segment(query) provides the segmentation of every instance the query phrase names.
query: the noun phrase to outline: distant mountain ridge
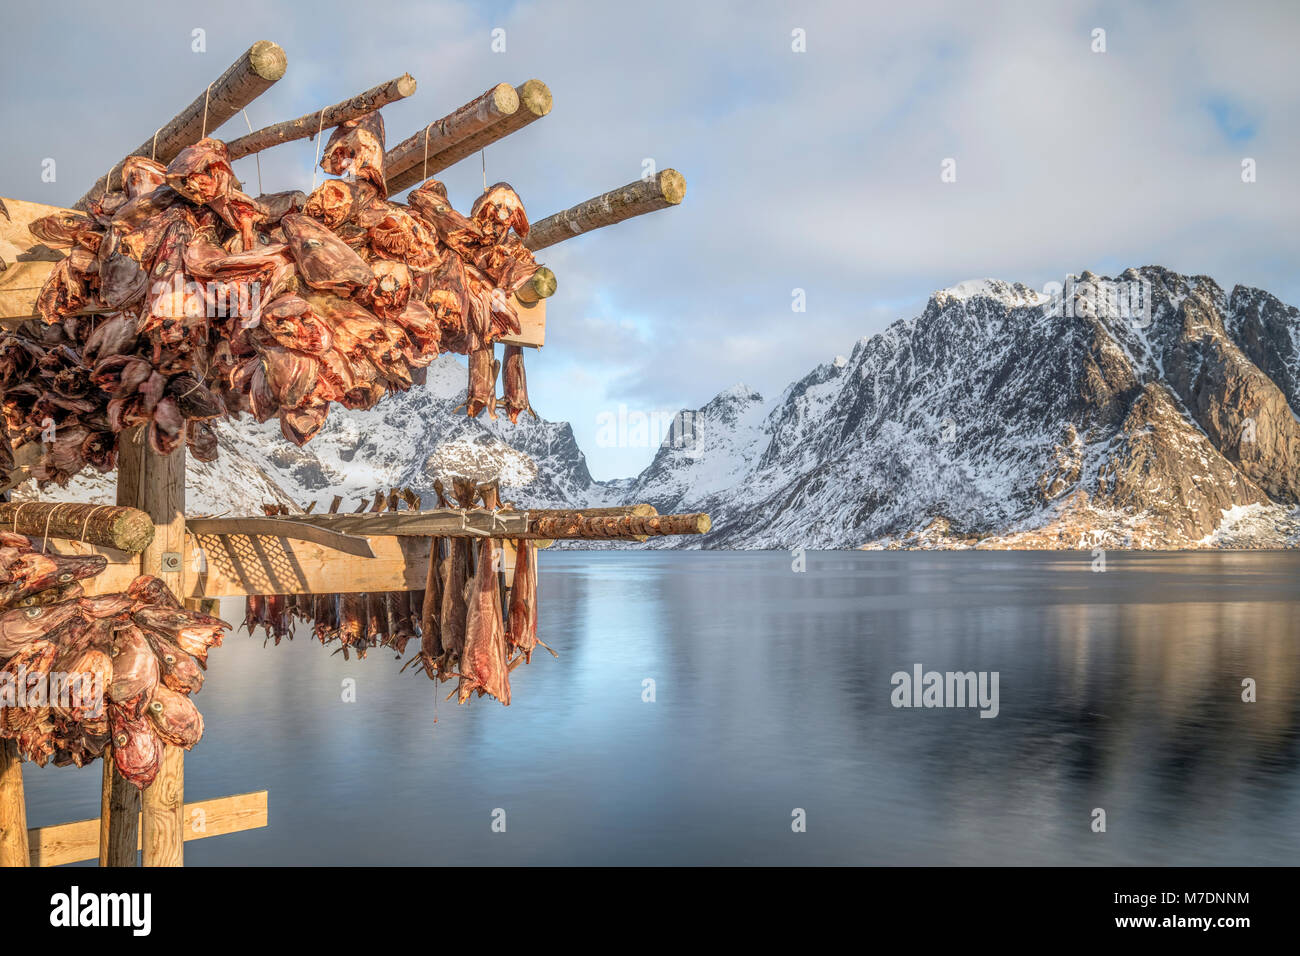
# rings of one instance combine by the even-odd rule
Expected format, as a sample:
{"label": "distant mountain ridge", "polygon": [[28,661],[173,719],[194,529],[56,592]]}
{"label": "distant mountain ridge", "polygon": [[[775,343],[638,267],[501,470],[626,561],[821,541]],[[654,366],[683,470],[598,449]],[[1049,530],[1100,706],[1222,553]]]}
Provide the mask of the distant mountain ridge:
{"label": "distant mountain ridge", "polygon": [[[339,493],[355,500],[381,487],[409,486],[428,497],[434,477],[456,473],[500,477],[507,497],[523,507],[592,506],[648,501],[662,512],[708,510],[715,530],[703,538],[651,540],[658,547],[806,548],[885,547],[1277,547],[1300,545],[1300,315],[1265,291],[1238,286],[1227,294],[1211,279],[1149,266],[1106,278],[1085,271],[1054,296],[992,278],[965,282],[933,294],[920,316],[901,320],[794,382],[771,404],[743,384],[726,389],[699,409],[685,410],[647,467],[634,478],[595,482],[568,423],[469,419],[455,408],[465,399],[465,368],[447,355],[430,365],[427,385],[388,397],[369,412],[333,411],[323,431],[301,450],[283,441],[275,424],[229,423],[221,426],[222,461],[190,468],[192,509],[253,511],[267,497],[302,503]],[[55,496],[90,500],[94,483]]]}

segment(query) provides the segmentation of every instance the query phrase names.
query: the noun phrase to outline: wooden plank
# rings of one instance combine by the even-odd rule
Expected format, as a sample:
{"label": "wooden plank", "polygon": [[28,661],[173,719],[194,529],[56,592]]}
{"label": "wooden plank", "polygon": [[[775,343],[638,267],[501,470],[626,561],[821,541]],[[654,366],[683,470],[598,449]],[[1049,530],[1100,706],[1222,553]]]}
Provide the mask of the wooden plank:
{"label": "wooden plank", "polygon": [[5,739],[0,741],[0,867],[22,867],[31,865],[27,844],[22,834],[27,833],[25,799],[21,762],[16,741]]}
{"label": "wooden plank", "polygon": [[9,213],[8,220],[0,213],[0,261],[5,267],[0,273],[0,321],[7,325],[17,324],[36,315],[35,306],[37,295],[55,265],[67,254],[63,251],[50,248],[35,238],[28,229],[30,223],[47,215],[72,212],[61,207],[5,197],[3,201]]}
{"label": "wooden plank", "polygon": [[[183,807],[184,826],[183,833],[186,842],[264,827],[268,826],[268,792],[263,790],[208,800],[186,803]],[[27,833],[31,859],[34,866],[56,866],[95,858],[101,821],[99,817],[69,823],[28,829]],[[143,847],[137,843],[137,851]]]}
{"label": "wooden plank", "polygon": [[189,521],[186,528],[189,533],[210,535],[235,534],[281,537],[318,544],[356,557],[371,558],[375,556],[367,540],[363,537],[344,534],[307,521],[291,522],[276,518],[251,516],[228,518],[196,518]]}
{"label": "wooden plank", "polygon": [[207,570],[187,575],[187,597],[222,597],[261,594],[344,593],[374,591],[422,590],[426,583],[429,537],[368,536],[375,558],[370,559],[355,557],[309,542],[259,536],[195,534],[187,537],[186,567],[203,567]]}
{"label": "wooden plank", "polygon": [[518,335],[509,335],[498,339],[502,344],[541,348],[545,343],[546,315],[546,299],[542,298],[532,303],[523,302],[517,295],[511,298],[520,322],[521,330]]}
{"label": "wooden plank", "polygon": [[66,540],[51,541],[48,548],[51,552],[67,555],[84,555],[97,554],[105,556],[109,562],[104,571],[94,577],[81,582],[88,596],[116,593],[125,591],[132,581],[141,573],[139,556],[109,548],[98,547],[82,542]]}

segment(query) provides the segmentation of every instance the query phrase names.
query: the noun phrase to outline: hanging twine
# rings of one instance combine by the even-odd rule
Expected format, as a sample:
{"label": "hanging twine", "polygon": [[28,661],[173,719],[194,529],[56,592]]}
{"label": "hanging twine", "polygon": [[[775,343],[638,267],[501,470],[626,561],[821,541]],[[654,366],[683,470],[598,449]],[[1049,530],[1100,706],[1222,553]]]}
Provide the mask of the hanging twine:
{"label": "hanging twine", "polygon": [[101,505],[93,509],[88,514],[83,525],[83,529],[79,541],[84,544],[88,528],[88,525],[94,514],[98,511],[111,506],[105,505]]}
{"label": "hanging twine", "polygon": [[317,169],[319,164],[320,144],[320,138],[323,127],[323,107],[319,113],[318,126],[317,132],[315,136],[316,144],[314,151],[314,157],[312,169],[312,189],[314,193],[316,186]]}
{"label": "hanging twine", "polygon": [[156,144],[159,133],[160,134],[162,127],[160,127],[155,133],[152,140],[151,153],[151,161],[156,161]]}
{"label": "hanging twine", "polygon": [[[258,178],[258,184],[259,194],[264,193],[260,165],[260,152],[254,154],[257,168]],[[240,109],[243,115],[250,134],[254,131],[247,116],[246,109]]]}
{"label": "hanging twine", "polygon": [[206,138],[207,127],[208,109],[211,83],[209,83],[205,91],[204,109],[203,113],[201,138]]}
{"label": "hanging twine", "polygon": [[424,152],[422,172],[422,181],[428,178],[427,170],[429,133],[431,124],[430,124],[425,128],[424,143]]}
{"label": "hanging twine", "polygon": [[482,171],[483,183],[483,192],[487,193],[486,173],[485,148],[481,152]]}

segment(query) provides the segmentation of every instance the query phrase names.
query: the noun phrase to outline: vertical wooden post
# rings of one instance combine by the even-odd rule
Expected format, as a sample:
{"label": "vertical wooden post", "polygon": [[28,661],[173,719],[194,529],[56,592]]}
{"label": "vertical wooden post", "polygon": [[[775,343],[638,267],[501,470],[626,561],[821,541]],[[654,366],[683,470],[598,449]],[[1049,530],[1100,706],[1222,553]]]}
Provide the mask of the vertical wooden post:
{"label": "vertical wooden post", "polygon": [[21,762],[16,740],[0,740],[0,867],[22,867],[30,865],[29,846],[27,832],[25,804]]}
{"label": "vertical wooden post", "polygon": [[101,788],[101,804],[99,846],[99,866],[104,867],[109,866],[110,822],[112,818],[111,805],[112,788],[115,772],[112,756],[112,742],[105,747],[102,759],[103,765],[103,772]]}
{"label": "vertical wooden post", "polygon": [[[157,455],[148,445],[142,426],[120,435],[118,467],[117,504],[144,510],[155,523],[156,536],[141,555],[141,572],[155,575],[168,584],[178,598],[183,595],[184,554],[185,450],[183,446],[168,456]],[[166,744],[160,769],[154,783],[137,797],[142,814],[143,829],[140,835],[145,866],[181,866],[183,862],[183,750]],[[118,800],[120,788],[136,789],[114,771],[109,811],[107,861],[109,865],[133,865],[138,823],[127,802],[125,791]],[[132,848],[129,862],[122,858],[128,845]]]}

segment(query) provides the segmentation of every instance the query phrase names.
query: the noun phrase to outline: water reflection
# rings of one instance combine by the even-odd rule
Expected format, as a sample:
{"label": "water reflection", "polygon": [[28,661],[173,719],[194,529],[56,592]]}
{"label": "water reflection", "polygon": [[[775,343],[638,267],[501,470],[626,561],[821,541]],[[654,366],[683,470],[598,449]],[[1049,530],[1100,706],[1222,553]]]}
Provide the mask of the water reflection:
{"label": "water reflection", "polygon": [[[196,798],[269,788],[272,827],[187,845],[190,863],[1024,863],[1293,863],[1300,855],[1300,713],[1300,554],[1109,555],[1106,574],[1091,572],[1091,555],[810,553],[806,573],[793,573],[787,553],[567,553],[542,554],[540,634],[562,655],[515,671],[514,705],[507,709],[483,700],[461,709],[441,699],[452,684],[433,686],[379,652],[352,664],[303,638],[273,649],[240,634],[215,653],[200,703],[208,735],[186,764],[187,795]],[[1000,716],[980,720],[975,710],[894,709],[889,675],[918,663],[928,670],[1000,672]],[[97,809],[99,772],[27,768],[33,825],[91,816]],[[794,807],[808,810],[808,833],[789,830]],[[1107,833],[1090,832],[1094,807],[1107,810]],[[1258,703],[1241,702],[1241,680],[1258,683]],[[507,833],[490,831],[492,810],[507,810]],[[346,678],[356,679],[356,704],[341,700]],[[655,681],[655,703],[642,702],[644,680]]]}

